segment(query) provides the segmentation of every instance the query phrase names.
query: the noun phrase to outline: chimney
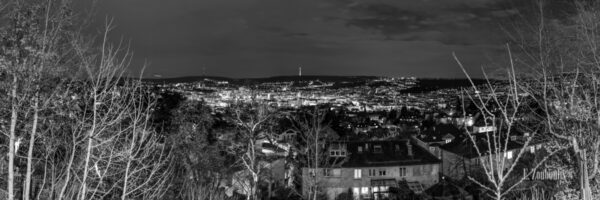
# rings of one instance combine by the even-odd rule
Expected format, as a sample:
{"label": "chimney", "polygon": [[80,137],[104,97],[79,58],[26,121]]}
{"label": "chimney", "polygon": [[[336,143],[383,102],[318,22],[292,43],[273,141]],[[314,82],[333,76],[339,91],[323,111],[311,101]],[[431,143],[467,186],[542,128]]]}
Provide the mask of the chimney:
{"label": "chimney", "polygon": [[413,155],[412,145],[411,145],[410,141],[407,141],[406,143],[407,149],[408,153],[407,151],[408,156],[412,157]]}

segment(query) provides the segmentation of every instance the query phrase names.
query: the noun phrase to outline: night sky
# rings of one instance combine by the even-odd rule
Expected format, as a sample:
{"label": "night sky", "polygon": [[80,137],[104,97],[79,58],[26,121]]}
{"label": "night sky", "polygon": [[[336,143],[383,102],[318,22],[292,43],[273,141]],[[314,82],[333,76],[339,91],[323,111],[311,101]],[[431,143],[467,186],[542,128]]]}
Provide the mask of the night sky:
{"label": "night sky", "polygon": [[498,0],[186,0],[101,0],[98,4],[98,20],[104,20],[106,16],[113,17],[116,27],[110,36],[115,42],[122,38],[130,40],[135,56],[131,67],[132,71],[139,70],[145,61],[149,64],[145,71],[145,77],[170,77],[202,75],[236,77],[261,77],[285,75],[296,75],[300,65],[305,75],[368,75],[460,78],[465,76],[452,57],[452,51],[456,53],[467,66],[468,70],[477,76],[481,69],[499,60],[506,52],[503,46],[506,33],[501,30],[501,23],[521,12]]}

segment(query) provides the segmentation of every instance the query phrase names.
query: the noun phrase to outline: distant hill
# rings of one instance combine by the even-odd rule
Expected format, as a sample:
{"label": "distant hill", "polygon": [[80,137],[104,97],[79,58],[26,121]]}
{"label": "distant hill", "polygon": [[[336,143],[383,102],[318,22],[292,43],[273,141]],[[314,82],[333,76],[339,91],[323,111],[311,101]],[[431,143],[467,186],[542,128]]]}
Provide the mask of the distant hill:
{"label": "distant hill", "polygon": [[[426,79],[418,79],[418,83],[416,87],[409,88],[401,91],[407,93],[420,93],[429,92],[442,89],[461,88],[468,87],[472,86],[471,82],[466,78],[462,79],[436,79],[428,78]],[[479,85],[486,84],[488,80],[482,79],[472,79],[474,85]],[[498,82],[498,80],[490,80],[490,82]]]}
{"label": "distant hill", "polygon": [[165,78],[149,78],[143,79],[144,82],[165,83],[185,83],[196,82],[204,80],[206,78],[214,80],[223,81],[231,81],[235,79],[233,79],[225,77],[211,76],[187,76],[183,77]]}
{"label": "distant hill", "polygon": [[262,82],[279,82],[300,81],[314,81],[319,80],[325,82],[343,82],[347,81],[348,82],[361,81],[370,80],[378,78],[379,77],[373,76],[324,76],[310,75],[308,76],[304,76],[300,77],[296,76],[278,76],[263,78],[257,78],[247,79],[257,82],[261,83]]}
{"label": "distant hill", "polygon": [[233,84],[253,84],[269,82],[279,82],[302,81],[314,81],[319,80],[325,82],[357,82],[371,80],[379,77],[373,76],[323,76],[311,75],[309,76],[304,76],[300,77],[296,76],[278,76],[259,78],[232,78],[213,76],[197,76],[177,77],[173,78],[151,79],[144,79],[143,81],[149,82],[162,83],[185,83],[201,81],[205,79],[209,79],[221,81],[228,81]]}

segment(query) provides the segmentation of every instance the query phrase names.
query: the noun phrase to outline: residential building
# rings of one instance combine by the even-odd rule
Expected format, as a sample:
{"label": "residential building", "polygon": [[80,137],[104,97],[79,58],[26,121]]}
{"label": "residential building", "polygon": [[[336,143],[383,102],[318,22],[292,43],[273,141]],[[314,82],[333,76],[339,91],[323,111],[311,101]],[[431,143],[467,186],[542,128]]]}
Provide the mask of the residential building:
{"label": "residential building", "polygon": [[342,195],[350,195],[355,199],[382,199],[392,197],[401,183],[408,186],[414,193],[421,193],[424,189],[437,183],[439,178],[440,167],[441,161],[426,150],[408,140],[387,141],[333,142],[328,144],[329,166],[317,168],[303,168],[303,190],[306,195],[312,187],[319,186],[329,199],[334,199]]}
{"label": "residential building", "polygon": [[[491,152],[488,147],[494,147],[496,146],[494,142],[488,143],[485,136],[480,136],[478,137],[474,136],[472,140],[467,137],[463,137],[456,139],[452,142],[444,145],[439,146],[440,157],[443,161],[442,166],[442,172],[444,175],[456,180],[462,179],[468,176],[476,176],[484,171],[483,170],[481,162],[489,162],[489,157],[491,154],[493,159],[502,159],[504,162],[504,168],[508,169],[514,161],[521,148],[523,148],[523,144],[514,141],[509,139],[503,139],[501,148],[496,149],[492,148]],[[474,140],[477,145],[477,149],[473,143]],[[500,154],[502,156],[495,156]]]}

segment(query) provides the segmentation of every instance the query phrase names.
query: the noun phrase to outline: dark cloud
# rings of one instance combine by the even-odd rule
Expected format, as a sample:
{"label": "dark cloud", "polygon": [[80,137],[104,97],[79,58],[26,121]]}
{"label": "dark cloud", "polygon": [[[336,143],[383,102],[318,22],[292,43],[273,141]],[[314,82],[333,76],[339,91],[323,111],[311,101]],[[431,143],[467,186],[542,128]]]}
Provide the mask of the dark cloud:
{"label": "dark cloud", "polygon": [[112,39],[131,38],[135,56],[132,69],[139,69],[142,63],[147,61],[151,64],[146,69],[147,74],[161,74],[165,77],[203,74],[203,68],[211,75],[242,77],[285,75],[295,74],[298,66],[302,66],[306,74],[419,76],[432,77],[452,77],[463,76],[450,55],[456,51],[475,72],[501,49],[503,33],[498,28],[498,19],[509,18],[517,12],[495,0],[307,0],[296,1],[264,0],[105,0],[99,2],[99,21],[108,15],[114,17],[117,26],[112,35]]}
{"label": "dark cloud", "polygon": [[389,40],[418,41],[437,41],[445,44],[454,45],[496,44],[501,43],[502,35],[497,33],[501,31],[499,24],[505,18],[510,18],[519,14],[519,10],[515,8],[502,8],[497,1],[489,1],[485,4],[469,5],[463,4],[466,2],[457,2],[453,5],[446,5],[449,7],[439,8],[434,5],[425,6],[414,8],[402,8],[398,5],[388,4],[383,4],[379,2],[373,2],[365,1],[360,4],[354,4],[350,9],[350,17],[347,21],[347,25],[361,28],[367,30],[373,30],[377,31]]}

